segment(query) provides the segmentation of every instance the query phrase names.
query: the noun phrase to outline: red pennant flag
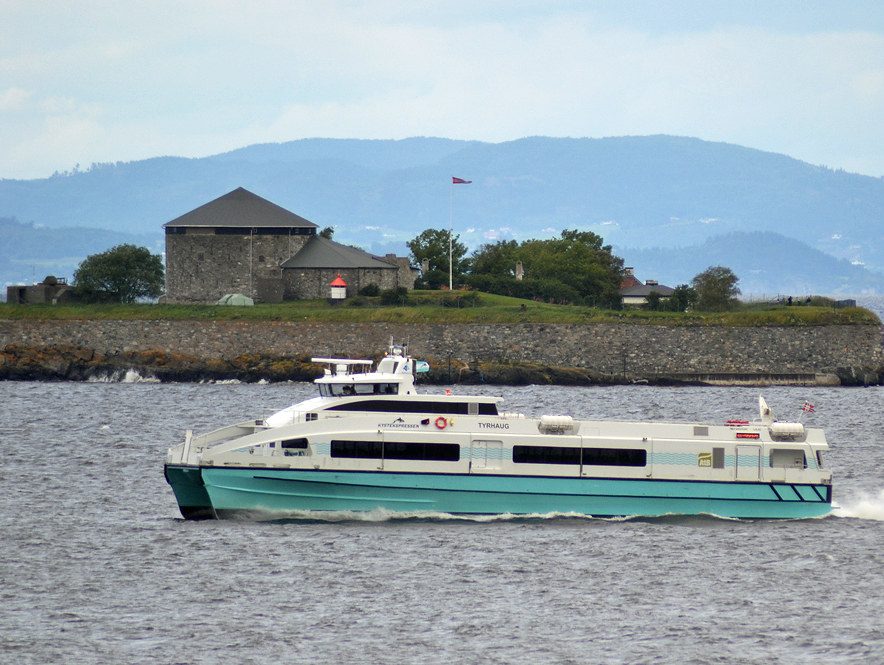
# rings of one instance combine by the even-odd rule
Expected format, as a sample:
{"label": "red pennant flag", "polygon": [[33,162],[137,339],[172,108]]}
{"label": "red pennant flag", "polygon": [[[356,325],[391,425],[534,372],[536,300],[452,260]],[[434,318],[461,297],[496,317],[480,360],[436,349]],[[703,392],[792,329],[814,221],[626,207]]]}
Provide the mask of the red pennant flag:
{"label": "red pennant flag", "polygon": [[460,178],[456,177],[452,177],[452,184],[471,184],[472,182],[471,180],[467,180]]}

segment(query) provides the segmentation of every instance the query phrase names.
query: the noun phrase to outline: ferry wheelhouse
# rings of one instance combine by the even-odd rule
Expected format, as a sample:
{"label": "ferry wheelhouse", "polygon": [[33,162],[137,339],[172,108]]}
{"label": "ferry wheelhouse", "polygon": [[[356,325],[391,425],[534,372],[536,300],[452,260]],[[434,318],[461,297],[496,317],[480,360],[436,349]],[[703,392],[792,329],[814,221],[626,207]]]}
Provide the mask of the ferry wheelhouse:
{"label": "ferry wheelhouse", "polygon": [[534,418],[500,411],[500,397],[416,393],[413,376],[427,367],[393,345],[374,370],[369,360],[313,358],[327,367],[316,381],[320,394],[262,419],[249,420],[200,435],[187,431],[183,442],[168,451],[164,472],[185,519],[205,519],[239,516],[262,518],[304,517],[304,511],[393,511],[409,513],[492,514],[530,514],[569,513],[597,516],[704,514],[742,518],[802,518],[823,516],[831,510],[831,475],[822,462],[828,447],[823,430],[776,420],[763,398],[759,398],[759,418],[715,424],[578,420],[561,414]]}

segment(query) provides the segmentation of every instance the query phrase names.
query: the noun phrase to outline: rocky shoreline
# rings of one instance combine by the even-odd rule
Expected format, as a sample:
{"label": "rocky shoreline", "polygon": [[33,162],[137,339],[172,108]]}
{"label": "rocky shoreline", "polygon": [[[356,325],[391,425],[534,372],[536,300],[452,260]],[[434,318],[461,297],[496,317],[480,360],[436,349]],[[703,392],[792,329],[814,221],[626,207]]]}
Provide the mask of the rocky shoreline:
{"label": "rocky shoreline", "polygon": [[[199,356],[156,349],[120,351],[103,353],[87,347],[72,345],[37,346],[20,344],[8,344],[0,349],[0,380],[45,381],[95,381],[122,380],[129,371],[143,379],[164,382],[204,382],[237,380],[243,382],[311,381],[322,373],[322,366],[310,362],[310,357],[259,353],[246,353],[227,358]],[[560,385],[612,385],[616,384],[760,386],[765,385],[822,385],[863,386],[884,384],[884,367],[854,367],[838,368],[828,373],[697,373],[601,373],[581,368],[519,362],[505,362],[428,357],[432,371],[420,377],[421,382],[433,384]]]}

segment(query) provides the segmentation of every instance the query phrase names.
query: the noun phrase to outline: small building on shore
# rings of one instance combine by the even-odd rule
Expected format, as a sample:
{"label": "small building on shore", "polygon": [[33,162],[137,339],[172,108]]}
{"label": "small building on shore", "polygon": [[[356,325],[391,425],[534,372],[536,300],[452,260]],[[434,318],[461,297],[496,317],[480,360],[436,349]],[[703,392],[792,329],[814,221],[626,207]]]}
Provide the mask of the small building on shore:
{"label": "small building on shore", "polygon": [[623,306],[641,307],[647,304],[649,295],[653,292],[659,295],[661,300],[667,300],[675,290],[671,287],[660,284],[655,280],[648,280],[643,283],[635,277],[633,267],[625,267],[625,274],[620,286],[620,294]]}
{"label": "small building on shore", "polygon": [[354,293],[368,284],[375,284],[381,289],[401,287],[413,290],[416,272],[410,265],[407,258],[390,255],[379,257],[318,235],[316,224],[241,187],[165,224],[166,252],[166,290],[162,301],[173,303],[211,303],[228,293],[243,293],[258,302],[267,302],[326,297],[328,281],[338,274],[343,275]]}
{"label": "small building on shore", "polygon": [[74,291],[67,283],[66,278],[59,278],[51,275],[45,277],[41,283],[30,285],[7,285],[6,302],[10,304],[54,304],[70,302],[74,299]]}

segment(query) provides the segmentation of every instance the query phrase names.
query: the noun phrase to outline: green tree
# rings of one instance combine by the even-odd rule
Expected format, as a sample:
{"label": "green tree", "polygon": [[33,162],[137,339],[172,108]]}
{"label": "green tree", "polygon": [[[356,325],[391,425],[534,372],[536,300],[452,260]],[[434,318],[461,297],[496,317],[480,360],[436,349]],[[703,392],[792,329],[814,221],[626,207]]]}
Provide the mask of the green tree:
{"label": "green tree", "polygon": [[601,236],[589,231],[563,230],[559,239],[533,240],[523,243],[520,254],[527,276],[542,279],[552,279],[575,288],[588,305],[616,308],[621,306],[619,286],[623,270],[623,260],[612,253],[612,247],[604,244]]}
{"label": "green tree", "polygon": [[[428,271],[417,280],[416,287],[436,289],[449,284],[449,230],[427,229],[407,243],[413,262],[417,265],[422,266],[424,260],[428,260]],[[451,236],[452,258],[452,271],[454,283],[459,284],[470,263],[464,258],[467,252],[466,246],[459,241],[459,235],[455,234]]]}
{"label": "green tree", "polygon": [[732,309],[736,306],[737,302],[736,296],[741,293],[737,285],[739,279],[730,268],[722,266],[713,266],[693,277],[692,284],[697,296],[696,309],[703,311],[724,311]]}
{"label": "green tree", "polygon": [[122,244],[102,253],[88,256],[79,266],[74,274],[73,284],[79,296],[86,301],[97,302],[113,302],[130,303],[141,297],[158,297],[162,292],[164,281],[164,270],[161,256],[151,254],[148,249],[129,244]]}
{"label": "green tree", "polygon": [[[564,230],[558,238],[525,241],[520,244],[513,240],[484,245],[472,255],[473,278],[484,276],[505,279],[512,275],[516,262],[521,261],[525,270],[525,282],[531,282],[545,293],[557,293],[553,301],[583,302],[593,305],[615,308],[621,307],[619,289],[623,268],[623,260],[613,254],[611,246],[603,244],[603,239],[595,233],[576,230]],[[517,290],[500,282],[499,286],[512,293]],[[497,284],[493,281],[473,279],[490,284]],[[543,296],[535,295],[549,301],[551,296]]]}
{"label": "green tree", "polygon": [[330,226],[322,229],[318,234],[320,236],[326,239],[332,239],[335,232],[335,228]]}
{"label": "green tree", "polygon": [[519,256],[520,250],[518,241],[512,240],[502,240],[495,243],[484,244],[472,253],[470,261],[471,273],[496,276],[514,276],[516,263],[520,260]]}
{"label": "green tree", "polygon": [[647,295],[645,307],[647,310],[656,311],[661,309],[661,304],[662,302],[660,293],[656,291],[652,291]]}
{"label": "green tree", "polygon": [[693,288],[685,284],[681,284],[676,287],[668,300],[665,304],[665,308],[669,311],[681,312],[685,312],[696,304],[697,300],[697,293]]}

